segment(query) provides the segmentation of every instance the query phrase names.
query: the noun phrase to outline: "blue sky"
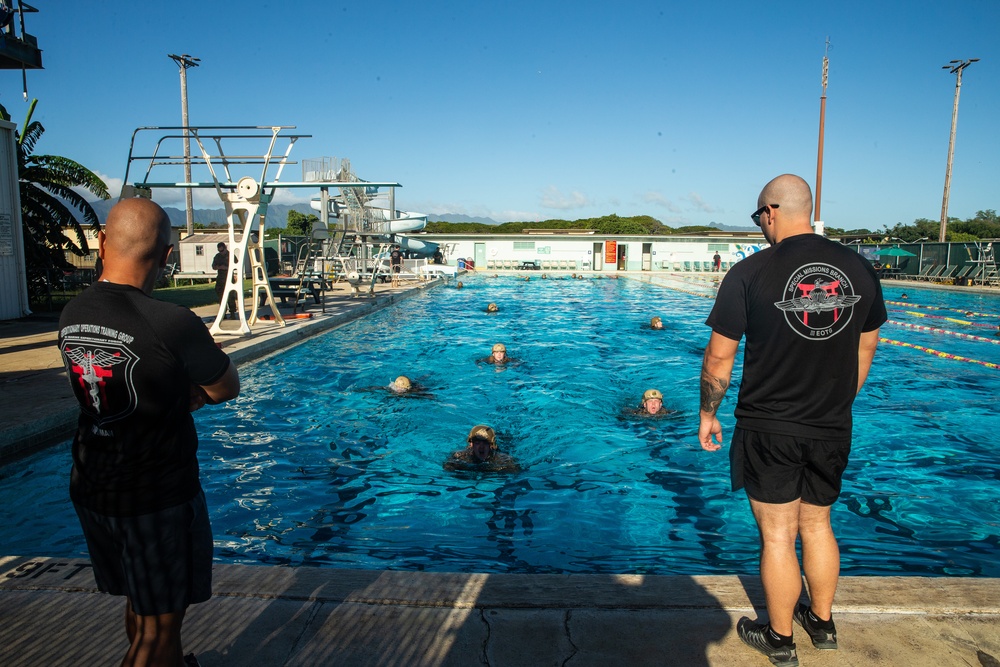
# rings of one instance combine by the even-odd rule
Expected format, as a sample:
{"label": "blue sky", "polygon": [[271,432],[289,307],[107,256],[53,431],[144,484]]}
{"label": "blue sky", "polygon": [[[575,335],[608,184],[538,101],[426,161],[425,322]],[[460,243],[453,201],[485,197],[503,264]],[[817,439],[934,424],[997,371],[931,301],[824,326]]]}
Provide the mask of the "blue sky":
{"label": "blue sky", "polygon": [[[815,184],[823,44],[831,39],[821,216],[829,226],[876,229],[940,214],[956,76],[940,68],[952,59],[981,58],[964,73],[949,214],[965,219],[981,209],[1000,209],[1000,40],[1000,3],[995,0],[858,2],[519,2],[396,2],[280,1],[139,3],[122,0],[89,3],[34,0],[41,13],[26,16],[27,30],[39,39],[45,69],[28,73],[29,96],[40,99],[34,116],[47,130],[35,152],[70,156],[101,175],[118,194],[133,130],[138,126],[181,125],[179,74],[168,53],[195,55],[202,64],[188,73],[190,125],[292,125],[311,138],[296,143],[291,158],[349,157],[356,173],[365,180],[400,182],[396,207],[433,214],[456,213],[504,221],[648,214],[671,226],[716,223],[745,226],[762,184],[779,173],[796,172]],[[26,111],[19,71],[0,71],[0,100],[20,125]],[[168,206],[184,202],[180,190],[157,190],[153,198]],[[199,192],[198,206],[219,206],[213,192]],[[302,200],[313,193],[288,190],[277,201]],[[282,180],[300,180],[299,167],[289,167]]]}

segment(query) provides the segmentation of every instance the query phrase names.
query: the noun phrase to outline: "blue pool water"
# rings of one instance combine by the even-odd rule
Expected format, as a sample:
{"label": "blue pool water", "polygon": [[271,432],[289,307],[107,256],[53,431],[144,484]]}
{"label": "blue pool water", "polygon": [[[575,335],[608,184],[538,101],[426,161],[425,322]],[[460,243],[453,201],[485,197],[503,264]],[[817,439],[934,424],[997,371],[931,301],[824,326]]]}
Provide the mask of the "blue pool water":
{"label": "blue pool water", "polygon": [[[710,455],[697,446],[698,378],[712,291],[707,279],[540,280],[536,274],[529,283],[513,278],[463,277],[466,289],[437,288],[243,369],[243,395],[227,405],[199,411],[200,455],[219,561],[438,571],[690,574],[756,573],[757,534],[743,493],[730,493],[726,450]],[[1000,318],[1000,298],[909,288],[905,303],[900,289],[886,288],[890,315],[869,381],[855,405],[855,444],[842,498],[833,510],[846,574],[1000,576],[1000,522],[997,511],[1000,459],[996,452],[1000,371],[975,362],[1000,363],[1000,346],[991,342]],[[68,557],[87,554],[67,494],[69,455],[66,444],[0,470],[0,540],[6,553]],[[444,472],[441,465],[477,422],[497,428],[501,448],[520,460],[524,472],[501,475]],[[673,417],[646,420],[621,416],[651,386],[662,390]],[[424,398],[394,397],[382,388],[401,373],[418,379],[432,395]],[[504,369],[475,363],[500,341],[519,362]],[[720,411],[725,437],[732,435],[735,386]],[[654,313],[664,316],[666,331],[641,328]],[[903,343],[972,359],[960,362]],[[500,304],[500,314],[482,313],[490,300]],[[984,337],[965,339],[942,331]]]}

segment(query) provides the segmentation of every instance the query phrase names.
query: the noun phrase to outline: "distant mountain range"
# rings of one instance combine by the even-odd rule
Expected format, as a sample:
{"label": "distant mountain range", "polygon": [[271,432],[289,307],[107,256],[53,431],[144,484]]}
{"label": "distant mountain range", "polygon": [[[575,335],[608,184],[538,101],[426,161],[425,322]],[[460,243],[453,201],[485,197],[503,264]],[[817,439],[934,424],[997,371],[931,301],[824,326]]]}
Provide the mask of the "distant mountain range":
{"label": "distant mountain range", "polygon": [[[267,218],[269,224],[282,227],[287,225],[288,211],[293,210],[305,214],[317,213],[307,204],[284,205],[271,203],[268,207]],[[213,223],[225,224],[227,221],[224,207],[216,209],[194,209],[193,219],[195,223],[200,223],[207,226]],[[103,224],[106,220],[108,213],[118,199],[91,201],[91,205]],[[163,207],[169,218],[173,227],[186,227],[186,211],[172,207]]]}
{"label": "distant mountain range", "polygon": [[428,215],[428,222],[444,222],[449,223],[468,222],[472,222],[490,225],[495,225],[502,224],[492,219],[487,217],[468,216],[457,214],[444,214],[440,215]]}

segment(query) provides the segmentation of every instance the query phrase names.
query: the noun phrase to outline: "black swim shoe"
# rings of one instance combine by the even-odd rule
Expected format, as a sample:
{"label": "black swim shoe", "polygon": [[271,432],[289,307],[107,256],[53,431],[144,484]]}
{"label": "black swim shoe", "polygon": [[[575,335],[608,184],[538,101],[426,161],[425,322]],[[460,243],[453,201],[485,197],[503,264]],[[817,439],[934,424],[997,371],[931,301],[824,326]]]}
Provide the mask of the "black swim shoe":
{"label": "black swim shoe", "polygon": [[835,625],[831,621],[829,629],[822,628],[812,619],[817,617],[810,613],[811,610],[809,606],[799,603],[793,614],[793,618],[809,635],[815,648],[823,650],[838,649],[836,630]]}
{"label": "black swim shoe", "polygon": [[746,617],[741,617],[737,627],[737,634],[744,643],[766,656],[776,667],[798,667],[799,663],[797,657],[795,643],[775,648],[768,639],[769,625],[755,623]]}

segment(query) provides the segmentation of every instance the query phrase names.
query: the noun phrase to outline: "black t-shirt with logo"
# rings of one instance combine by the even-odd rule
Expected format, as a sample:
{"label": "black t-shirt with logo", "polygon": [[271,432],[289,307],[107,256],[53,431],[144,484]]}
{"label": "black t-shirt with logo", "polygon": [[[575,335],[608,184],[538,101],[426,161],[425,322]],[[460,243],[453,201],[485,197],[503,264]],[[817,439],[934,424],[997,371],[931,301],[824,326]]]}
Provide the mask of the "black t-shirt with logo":
{"label": "black t-shirt with logo", "polygon": [[853,250],[815,234],[795,235],[737,262],[722,281],[714,307],[706,322],[718,334],[737,341],[745,336],[743,375],[735,412],[738,427],[747,430],[829,440],[850,439],[852,426],[851,409],[857,388],[860,334],[879,328],[887,319],[880,284],[870,263]]}
{"label": "black t-shirt with logo", "polygon": [[111,516],[133,516],[157,511],[187,502],[199,492],[196,430],[189,408],[191,384],[206,385],[219,381],[229,366],[229,357],[217,347],[202,320],[186,308],[153,299],[132,286],[97,282],[65,306],[60,319],[59,346],[81,412],[73,445],[73,466],[70,491],[73,501],[96,512]]}

